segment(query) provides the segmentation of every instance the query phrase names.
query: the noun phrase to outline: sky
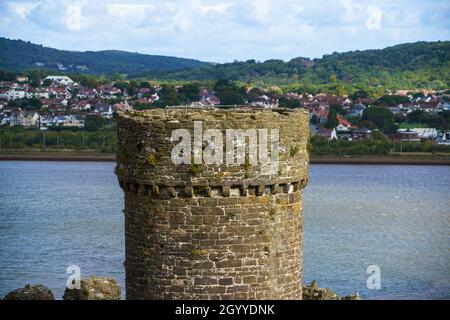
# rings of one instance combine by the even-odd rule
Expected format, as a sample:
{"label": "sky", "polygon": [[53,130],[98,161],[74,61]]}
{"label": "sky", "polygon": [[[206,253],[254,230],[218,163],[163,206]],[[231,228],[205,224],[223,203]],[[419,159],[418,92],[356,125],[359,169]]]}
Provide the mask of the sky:
{"label": "sky", "polygon": [[8,1],[0,0],[0,36],[12,39],[21,39],[53,48],[79,51],[115,49],[134,52],[191,58],[212,62],[227,62],[252,59],[263,61],[270,59],[289,60],[296,57],[318,58],[325,54],[354,50],[377,49],[405,42],[450,40],[450,0],[321,0],[308,1],[304,0],[174,0],[170,1],[156,0],[94,0],[50,0],[30,1],[14,0]]}

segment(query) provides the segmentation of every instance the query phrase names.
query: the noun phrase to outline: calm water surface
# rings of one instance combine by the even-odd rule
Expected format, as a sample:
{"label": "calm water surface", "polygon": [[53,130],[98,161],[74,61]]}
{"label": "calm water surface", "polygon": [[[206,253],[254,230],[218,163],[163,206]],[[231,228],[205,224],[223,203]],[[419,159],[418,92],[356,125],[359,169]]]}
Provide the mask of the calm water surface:
{"label": "calm water surface", "polygon": [[[317,278],[320,286],[330,287],[342,295],[353,293],[358,290],[365,299],[408,298],[428,299],[433,298],[450,298],[450,168],[433,166],[401,166],[313,165],[310,171],[310,182],[304,193],[304,215],[303,272],[305,283]],[[82,276],[98,275],[116,277],[124,289],[124,255],[123,196],[113,172],[114,163],[0,161],[0,296],[29,283],[40,283],[49,287],[58,299],[62,296],[67,277],[66,268],[73,264],[80,266]],[[366,289],[368,265],[378,265],[381,271],[381,290]]]}

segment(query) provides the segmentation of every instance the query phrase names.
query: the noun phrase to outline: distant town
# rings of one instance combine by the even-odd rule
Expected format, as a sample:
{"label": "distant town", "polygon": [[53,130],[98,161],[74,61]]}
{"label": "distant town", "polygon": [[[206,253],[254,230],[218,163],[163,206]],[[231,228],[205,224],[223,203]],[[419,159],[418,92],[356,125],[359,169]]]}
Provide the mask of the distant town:
{"label": "distant town", "polygon": [[[40,78],[17,75],[14,81],[0,81],[0,124],[2,128],[11,127],[19,127],[41,131],[62,130],[93,131],[114,126],[115,112],[135,109],[139,110],[179,105],[194,108],[205,108],[224,105],[241,105],[258,108],[306,108],[310,113],[310,125],[314,143],[324,151],[331,142],[345,141],[347,143],[354,141],[376,139],[382,138],[389,142],[388,151],[401,151],[403,141],[411,151],[437,151],[430,147],[426,150],[420,147],[411,147],[411,143],[433,145],[450,145],[450,98],[449,91],[400,91],[390,92],[378,98],[369,97],[365,90],[359,90],[350,95],[332,95],[323,93],[293,92],[284,92],[280,87],[259,88],[224,80],[206,83],[198,82],[189,82],[179,85],[146,81],[100,81],[93,78],[83,78],[78,82],[66,75],[50,75]],[[13,147],[8,142],[4,137],[0,142],[0,148]],[[34,141],[35,146],[43,143]]]}

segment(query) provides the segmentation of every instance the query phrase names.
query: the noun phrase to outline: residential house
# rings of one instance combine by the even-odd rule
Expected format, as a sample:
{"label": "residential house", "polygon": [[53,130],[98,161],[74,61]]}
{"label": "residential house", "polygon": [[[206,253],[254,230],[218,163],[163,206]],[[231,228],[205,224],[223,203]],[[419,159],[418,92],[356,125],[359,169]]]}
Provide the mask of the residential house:
{"label": "residential house", "polygon": [[350,132],[350,127],[348,127],[340,123],[339,123],[337,127],[336,125],[336,131],[339,132]]}
{"label": "residential house", "polygon": [[52,118],[48,116],[42,115],[40,115],[39,121],[39,125],[40,127],[44,127],[51,126],[52,124]]}
{"label": "residential house", "polygon": [[128,101],[124,101],[117,103],[113,105],[113,111],[125,111],[132,110],[132,105],[131,107],[128,103]]}
{"label": "residential house", "polygon": [[[349,120],[348,120],[342,116],[341,115],[337,115],[336,117],[338,121],[339,125],[342,130],[337,130],[340,131],[348,131],[353,127]],[[346,129],[343,128],[345,127]]]}
{"label": "residential house", "polygon": [[320,122],[318,123],[322,124],[322,125],[326,123],[328,118],[328,112],[329,114],[328,108],[327,108],[324,106],[320,106],[319,108],[312,111],[312,114],[315,115],[316,119]]}
{"label": "residential house", "polygon": [[276,99],[272,99],[270,98],[266,95],[261,95],[263,96],[260,96],[251,102],[251,105],[257,107],[273,109],[278,107],[278,102]]}
{"label": "residential house", "polygon": [[32,91],[32,96],[39,99],[47,99],[49,98],[49,94],[47,90],[43,89],[38,89],[33,92]]}
{"label": "residential house", "polygon": [[67,88],[63,87],[50,87],[48,90],[48,94],[54,98],[59,99],[70,99],[72,95],[70,91]]}
{"label": "residential house", "polygon": [[48,76],[43,80],[49,80],[53,82],[54,83],[65,85],[69,85],[74,84],[74,81],[67,76],[51,75],[49,76]]}
{"label": "residential house", "polygon": [[75,102],[70,106],[72,110],[81,111],[91,110],[91,101],[89,100],[82,100]]}
{"label": "residential house", "polygon": [[76,94],[76,98],[81,99],[93,99],[97,97],[98,95],[98,93],[96,89],[85,88],[83,87],[81,88],[80,88]]}
{"label": "residential house", "polygon": [[115,96],[122,93],[122,91],[120,89],[113,86],[109,86],[103,85],[105,86],[100,86],[98,91],[100,96],[105,99],[113,99],[118,98]]}
{"label": "residential house", "polygon": [[29,112],[23,111],[21,112],[20,113],[19,120],[21,126],[26,127],[34,126],[38,125],[39,118],[39,114],[36,112]]}
{"label": "residential house", "polygon": [[84,126],[84,117],[81,115],[67,115],[65,121],[63,125],[65,127],[74,127],[83,128]]}
{"label": "residential house", "polygon": [[413,128],[412,130],[416,132],[417,132],[418,136],[421,140],[422,141],[434,141],[437,139],[438,135],[438,133],[436,129],[434,128]]}
{"label": "residential house", "polygon": [[18,75],[20,76],[16,76],[16,81],[19,83],[24,82],[28,82],[28,77],[26,76]]}
{"label": "residential house", "polygon": [[410,129],[399,129],[396,134],[393,135],[393,139],[397,141],[420,142],[421,141],[418,135],[418,132],[415,131]]}
{"label": "residential house", "polygon": [[112,106],[99,101],[94,107],[94,112],[98,114],[101,114],[104,118],[111,119],[113,115],[113,113]]}
{"label": "residential house", "polygon": [[9,125],[10,123],[10,118],[7,114],[3,114],[1,115],[0,116],[0,125]]}
{"label": "residential house", "polygon": [[311,136],[313,136],[317,135],[320,129],[320,127],[314,124],[309,123],[311,124],[309,124],[310,132]]}
{"label": "residential house", "polygon": [[372,131],[369,129],[365,127],[361,127],[354,130],[353,129],[352,136],[353,140],[355,140],[370,139],[371,137]]}
{"label": "residential house", "polygon": [[449,145],[450,145],[450,131],[444,131],[441,136],[438,142],[438,144]]}
{"label": "residential house", "polygon": [[398,114],[402,112],[403,105],[401,104],[397,106],[391,106],[387,108],[394,114]]}
{"label": "residential house", "polygon": [[337,133],[335,128],[331,129],[324,128],[320,128],[318,132],[317,133],[318,136],[322,136],[328,138],[328,140],[337,140]]}
{"label": "residential house", "polygon": [[10,113],[9,120],[9,125],[12,126],[22,126],[26,127],[35,126],[38,124],[39,116],[38,112],[34,112],[30,111],[30,112],[23,111],[19,109],[18,111],[14,111]]}
{"label": "residential house", "polygon": [[9,122],[10,126],[19,126],[20,124],[20,115],[21,111],[19,110],[20,111],[15,111],[11,112],[10,116],[10,120]]}
{"label": "residential house", "polygon": [[58,115],[53,118],[51,124],[55,126],[64,126],[67,120],[65,115]]}
{"label": "residential house", "polygon": [[348,115],[351,117],[361,117],[363,113],[366,108],[366,106],[362,104],[354,104],[350,109]]}
{"label": "residential house", "polygon": [[12,100],[21,99],[25,98],[26,94],[25,90],[12,88],[8,90],[4,90],[0,91],[0,98],[5,98],[8,100]]}

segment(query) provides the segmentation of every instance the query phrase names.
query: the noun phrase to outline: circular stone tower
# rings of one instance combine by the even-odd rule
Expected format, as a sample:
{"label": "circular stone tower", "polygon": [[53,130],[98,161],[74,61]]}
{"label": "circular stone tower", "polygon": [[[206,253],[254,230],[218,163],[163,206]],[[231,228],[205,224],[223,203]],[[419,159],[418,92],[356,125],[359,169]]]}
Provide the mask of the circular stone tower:
{"label": "circular stone tower", "polygon": [[[305,110],[265,109],[174,109],[122,112],[118,116],[118,149],[116,173],[125,195],[126,299],[302,299],[302,196],[301,191],[307,183],[309,158],[308,154],[309,136],[308,114]],[[258,136],[258,148],[265,144],[270,152],[270,132],[278,131],[278,145],[279,155],[275,171],[265,172],[261,163],[251,164],[247,155],[243,164],[226,162],[225,155],[223,163],[206,164],[188,163],[175,165],[171,157],[172,151],[180,140],[175,141],[172,136],[174,129],[186,129],[191,136],[193,147],[198,136],[193,126],[201,122],[203,136],[208,129],[223,133],[225,150],[227,129],[255,130],[269,135],[267,141]],[[203,141],[201,150],[208,148]]]}

